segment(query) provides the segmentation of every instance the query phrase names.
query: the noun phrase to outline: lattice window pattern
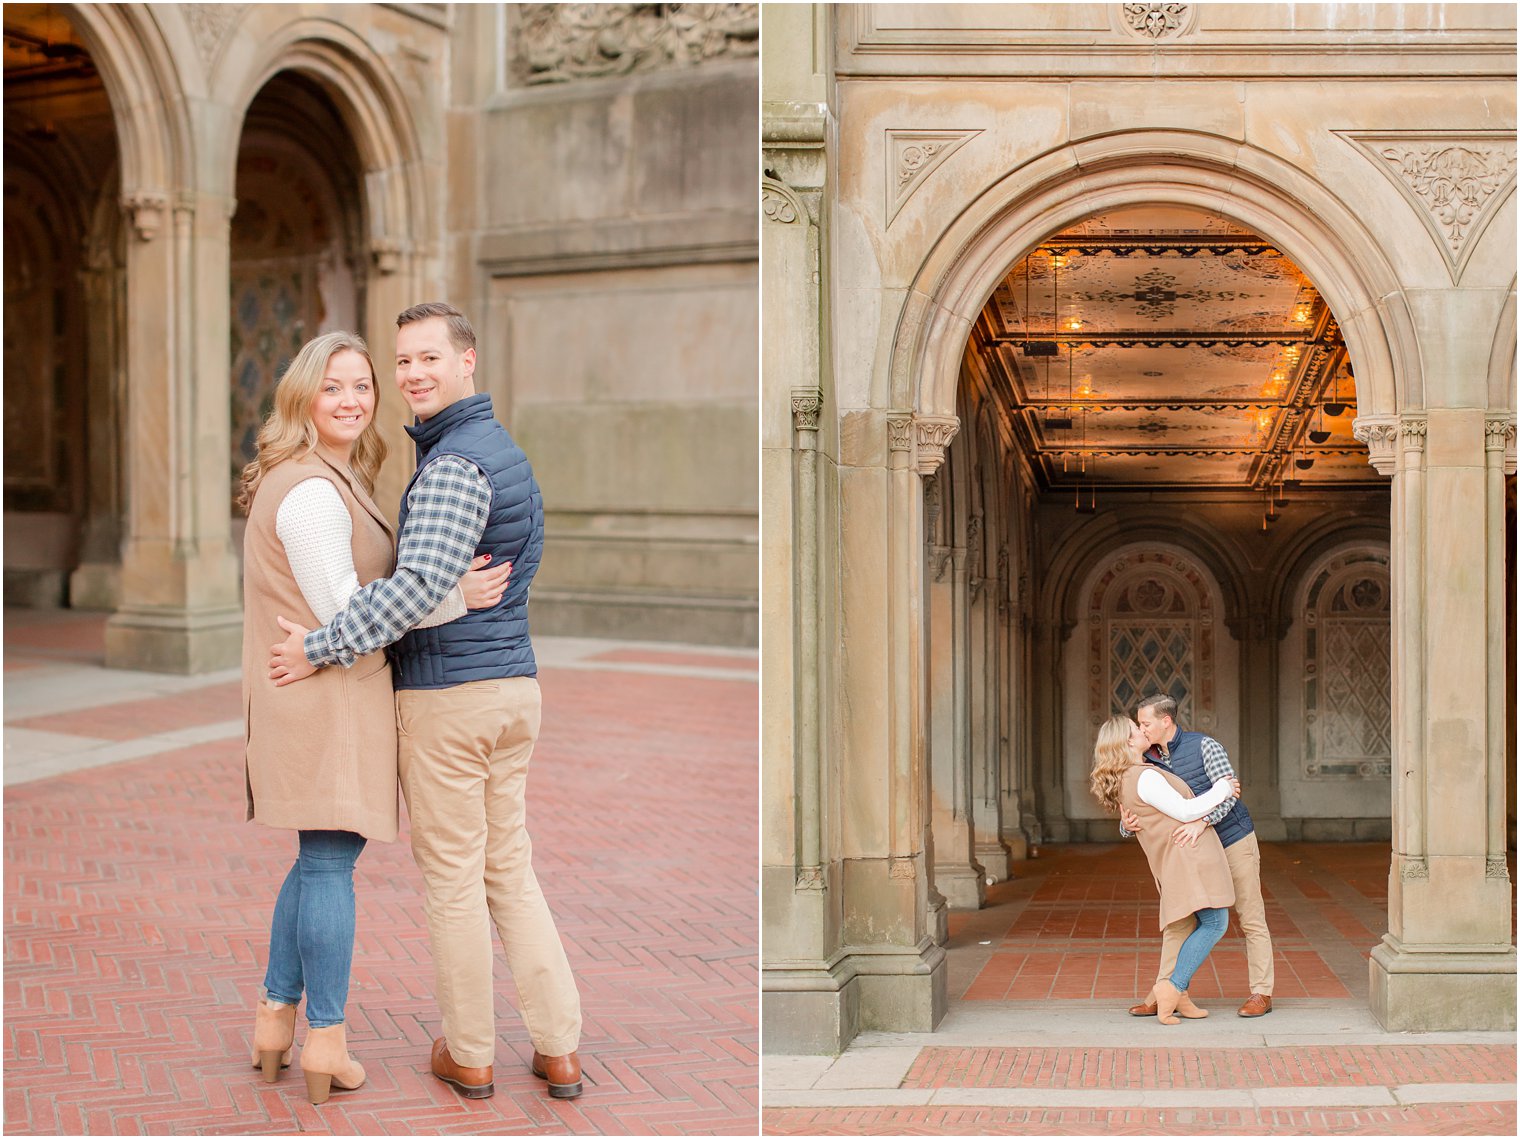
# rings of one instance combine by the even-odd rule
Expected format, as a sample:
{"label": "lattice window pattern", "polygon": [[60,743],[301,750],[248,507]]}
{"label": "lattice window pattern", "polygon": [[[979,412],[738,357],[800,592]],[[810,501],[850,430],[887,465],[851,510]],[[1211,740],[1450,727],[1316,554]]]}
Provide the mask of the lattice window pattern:
{"label": "lattice window pattern", "polygon": [[1339,558],[1322,569],[1308,592],[1305,619],[1304,716],[1305,726],[1305,775],[1316,779],[1391,777],[1391,660],[1390,587],[1386,556],[1362,553]]}

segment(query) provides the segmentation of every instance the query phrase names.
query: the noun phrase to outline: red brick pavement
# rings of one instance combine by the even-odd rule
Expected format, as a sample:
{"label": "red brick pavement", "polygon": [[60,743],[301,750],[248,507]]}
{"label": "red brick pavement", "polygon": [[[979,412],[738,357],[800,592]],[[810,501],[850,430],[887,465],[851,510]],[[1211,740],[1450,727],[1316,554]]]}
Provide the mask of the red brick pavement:
{"label": "red brick pavement", "polygon": [[1516,1135],[1516,1104],[1512,1103],[1440,1104],[1358,1109],[1246,1108],[987,1108],[973,1107],[821,1109],[768,1109],[765,1113],[765,1135],[893,1135],[916,1134],[988,1135],[1270,1135]]}
{"label": "red brick pavement", "polygon": [[[267,951],[268,914],[294,849],[291,834],[243,823],[240,742],[201,746],[7,789],[5,797],[5,1132],[138,1134],[753,1133],[757,1120],[756,684],[569,669],[544,673],[545,716],[528,795],[537,866],[583,992],[586,1093],[577,1101],[552,1101],[524,1066],[530,1051],[503,963],[498,962],[496,1096],[466,1101],[427,1074],[427,1048],[438,1026],[418,877],[405,842],[369,845],[358,866],[359,929],[349,1010],[350,1045],[370,1073],[367,1087],[312,1108],[297,1073],[265,1086],[248,1065],[247,1039]],[[161,731],[163,705],[145,700],[142,712]],[[192,693],[181,699],[185,723],[198,722]]]}
{"label": "red brick pavement", "polygon": [[[1145,994],[1153,983],[1159,940],[1156,891],[1144,859],[1129,845],[1091,848],[1046,848],[1040,859],[1019,863],[1018,879],[994,888],[989,903],[1027,899],[997,940],[995,949],[961,997],[970,1001],[1123,999]],[[1293,891],[1295,906],[1308,906],[1366,956],[1379,939],[1386,900],[1387,844],[1263,844],[1263,890],[1274,949],[1276,998],[1348,998],[1352,995],[1319,953],[1323,946],[1307,937],[1288,914],[1284,899],[1273,895],[1274,881]],[[1191,991],[1198,998],[1242,997],[1249,989],[1244,941],[1234,914],[1227,933],[1196,975]],[[1358,916],[1337,898],[1337,887],[1350,884],[1365,901]],[[971,915],[958,913],[951,918],[951,935],[963,931]],[[1378,864],[1381,868],[1382,893],[1374,891]]]}
{"label": "red brick pavement", "polygon": [[901,1086],[909,1088],[946,1087],[1084,1089],[1170,1089],[1193,1090],[1279,1087],[1349,1087],[1441,1083],[1510,1083],[1516,1078],[1515,1046],[1431,1045],[1343,1045],[1258,1048],[968,1048],[928,1047],[921,1051]]}

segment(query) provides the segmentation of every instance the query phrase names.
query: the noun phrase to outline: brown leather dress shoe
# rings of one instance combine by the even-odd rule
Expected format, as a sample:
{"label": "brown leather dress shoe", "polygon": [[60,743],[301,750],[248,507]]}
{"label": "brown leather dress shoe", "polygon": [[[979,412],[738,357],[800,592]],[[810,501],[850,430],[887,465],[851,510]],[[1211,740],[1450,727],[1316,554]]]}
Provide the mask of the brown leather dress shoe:
{"label": "brown leather dress shoe", "polygon": [[550,1097],[568,1099],[578,1097],[583,1091],[581,1070],[577,1052],[572,1052],[564,1056],[552,1057],[543,1056],[535,1050],[531,1065],[531,1071],[537,1077],[547,1079]]}
{"label": "brown leather dress shoe", "polygon": [[1138,1017],[1157,1016],[1156,994],[1153,989],[1144,1002],[1130,1007],[1128,1011],[1130,1015]]}
{"label": "brown leather dress shoe", "polygon": [[1250,1018],[1262,1016],[1272,1010],[1271,996],[1253,993],[1238,1011],[1238,1016]]}
{"label": "brown leather dress shoe", "polygon": [[457,1064],[450,1055],[445,1038],[439,1037],[434,1040],[431,1055],[431,1072],[439,1079],[453,1086],[464,1098],[488,1098],[494,1094],[493,1070],[491,1065],[476,1067],[467,1067]]}

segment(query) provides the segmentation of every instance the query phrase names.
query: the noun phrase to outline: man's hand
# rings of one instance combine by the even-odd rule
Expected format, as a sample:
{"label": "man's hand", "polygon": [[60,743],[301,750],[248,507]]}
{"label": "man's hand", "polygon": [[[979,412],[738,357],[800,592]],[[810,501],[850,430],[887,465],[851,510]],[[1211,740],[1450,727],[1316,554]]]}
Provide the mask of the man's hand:
{"label": "man's hand", "polygon": [[1233,796],[1238,799],[1242,796],[1242,789],[1241,784],[1238,778],[1231,778]]}
{"label": "man's hand", "polygon": [[1200,836],[1209,827],[1207,820],[1201,818],[1188,823],[1181,824],[1175,828],[1172,834],[1173,844],[1195,846]]}
{"label": "man's hand", "polygon": [[1142,828],[1142,824],[1138,817],[1131,812],[1128,808],[1121,805],[1121,821],[1125,829],[1133,834],[1139,832]]}
{"label": "man's hand", "polygon": [[318,670],[309,663],[304,652],[304,637],[310,631],[277,615],[279,626],[289,634],[286,640],[271,647],[272,658],[269,663],[269,675],[277,687],[296,682],[312,675]]}
{"label": "man's hand", "polygon": [[489,608],[500,602],[512,569],[510,560],[490,569],[483,568],[491,561],[491,555],[485,554],[473,559],[470,568],[460,580],[460,586],[468,610]]}

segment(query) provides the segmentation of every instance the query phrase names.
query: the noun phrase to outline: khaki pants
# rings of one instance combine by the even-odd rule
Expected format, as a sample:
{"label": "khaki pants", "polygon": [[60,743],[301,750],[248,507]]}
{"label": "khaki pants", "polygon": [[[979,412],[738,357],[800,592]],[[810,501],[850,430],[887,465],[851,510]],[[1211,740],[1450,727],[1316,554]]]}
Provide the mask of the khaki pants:
{"label": "khaki pants", "polygon": [[[1251,993],[1269,996],[1273,993],[1275,976],[1272,944],[1265,918],[1265,909],[1260,886],[1260,853],[1257,835],[1253,832],[1225,849],[1236,896],[1234,909],[1245,939]],[[1170,924],[1163,931],[1161,962],[1157,980],[1169,979],[1177,961],[1182,943],[1195,927],[1196,919],[1190,915]]]}
{"label": "khaki pants", "polygon": [[410,815],[412,850],[425,882],[425,906],[435,967],[436,992],[449,1051],[454,1061],[468,1068],[493,1064],[495,1044],[493,962],[490,929],[493,920],[519,994],[521,1010],[535,1049],[547,1056],[561,1056],[577,1049],[581,1024],[579,996],[559,935],[531,866],[531,844],[525,825],[527,768],[540,725],[541,695],[534,677],[471,682],[442,690],[405,690],[397,692],[398,756],[400,779]]}

